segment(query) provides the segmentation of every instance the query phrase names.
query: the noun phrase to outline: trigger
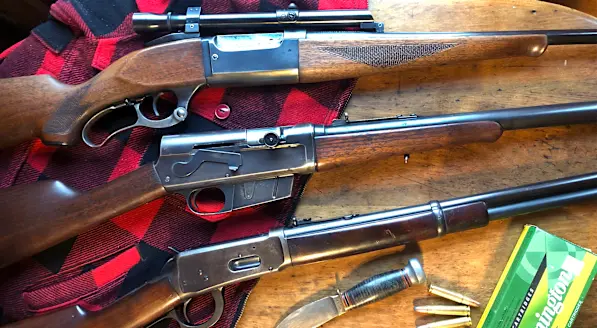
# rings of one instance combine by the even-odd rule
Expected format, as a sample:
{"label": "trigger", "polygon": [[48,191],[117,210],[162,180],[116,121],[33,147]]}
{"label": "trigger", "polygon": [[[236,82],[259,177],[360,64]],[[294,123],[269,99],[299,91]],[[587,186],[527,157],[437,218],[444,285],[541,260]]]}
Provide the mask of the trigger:
{"label": "trigger", "polygon": [[157,108],[157,103],[159,99],[163,93],[161,92],[154,96],[153,95],[152,108],[154,113],[156,117],[159,117],[159,112]]}

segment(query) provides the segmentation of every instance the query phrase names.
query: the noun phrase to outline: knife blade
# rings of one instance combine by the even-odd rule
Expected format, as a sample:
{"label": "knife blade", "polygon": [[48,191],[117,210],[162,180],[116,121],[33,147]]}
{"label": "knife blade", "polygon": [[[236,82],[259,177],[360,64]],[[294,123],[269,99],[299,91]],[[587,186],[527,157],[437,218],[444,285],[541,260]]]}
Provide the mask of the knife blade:
{"label": "knife blade", "polygon": [[398,292],[414,285],[423,284],[426,282],[426,277],[421,265],[417,259],[411,259],[405,268],[391,271],[370,277],[344,292],[323,298],[308,304],[291,313],[278,324],[275,328],[309,328],[318,327],[340,315],[352,309],[381,300]]}
{"label": "knife blade", "polygon": [[293,328],[318,327],[338,316],[346,312],[346,310],[340,298],[340,295],[333,295],[313,302],[306,305],[293,312],[289,315],[281,322],[276,326],[279,328]]}

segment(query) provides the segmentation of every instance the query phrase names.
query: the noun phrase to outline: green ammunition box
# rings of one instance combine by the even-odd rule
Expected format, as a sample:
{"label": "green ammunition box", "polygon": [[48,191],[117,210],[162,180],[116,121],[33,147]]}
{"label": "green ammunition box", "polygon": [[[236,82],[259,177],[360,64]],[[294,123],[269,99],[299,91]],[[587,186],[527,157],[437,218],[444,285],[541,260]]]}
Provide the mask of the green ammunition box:
{"label": "green ammunition box", "polygon": [[488,328],[558,328],[571,327],[576,317],[593,280],[597,272],[597,255],[568,241],[555,236],[534,226],[526,226],[513,251],[477,327]]}

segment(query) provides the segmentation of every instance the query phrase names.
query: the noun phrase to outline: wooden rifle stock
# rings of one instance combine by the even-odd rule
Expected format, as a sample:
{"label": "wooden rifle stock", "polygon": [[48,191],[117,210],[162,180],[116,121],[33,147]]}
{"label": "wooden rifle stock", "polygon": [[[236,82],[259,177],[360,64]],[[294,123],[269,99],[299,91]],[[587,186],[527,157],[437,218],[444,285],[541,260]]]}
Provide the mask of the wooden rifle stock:
{"label": "wooden rifle stock", "polygon": [[317,170],[322,171],[352,164],[365,163],[370,161],[382,159],[397,155],[402,155],[441,148],[448,146],[480,142],[494,142],[502,136],[502,128],[497,122],[472,122],[426,126],[394,130],[385,130],[361,133],[354,133],[317,137],[315,142],[317,165]]}
{"label": "wooden rifle stock", "polygon": [[467,61],[528,56],[536,57],[542,55],[548,44],[546,35],[487,35],[483,36],[475,35],[432,35],[419,36],[415,33],[411,34],[390,33],[380,39],[364,37],[360,39],[358,33],[354,35],[340,33],[337,37],[308,38],[300,41],[300,57],[299,74],[301,83],[310,83],[331,80],[353,78],[378,73],[395,72],[401,70]]}
{"label": "wooden rifle stock", "polygon": [[[71,145],[80,140],[83,127],[95,114],[113,105],[123,103],[125,99],[136,98],[167,90],[173,91],[179,88],[194,88],[206,83],[201,39],[189,39],[150,47],[126,55],[87,82],[74,86],[64,85],[49,76],[31,76],[0,80],[0,113],[5,128],[0,131],[0,147],[11,146],[36,137],[50,145]],[[298,48],[299,54],[298,75],[300,83],[309,83],[351,78],[386,72],[394,72],[404,69],[451,63],[461,61],[523,56],[540,56],[547,47],[547,37],[541,34],[497,35],[440,34],[420,36],[416,34],[392,34],[360,33],[308,33],[308,37],[300,40]],[[288,83],[288,81],[277,81],[274,73],[270,82],[260,79],[252,80],[250,72],[243,76],[241,71],[238,75],[243,84],[260,85],[265,83]]]}
{"label": "wooden rifle stock", "polygon": [[87,192],[81,192],[74,190],[58,181],[48,180],[26,185],[20,185],[0,190],[0,206],[3,210],[2,229],[0,233],[0,268],[33,255],[85,231],[120,214],[163,196],[166,192],[152,166],[148,164],[122,177]]}
{"label": "wooden rifle stock", "polygon": [[116,61],[105,70],[86,82],[75,86],[66,85],[47,75],[20,77],[0,80],[0,115],[3,119],[3,128],[0,132],[0,147],[12,146],[36,137],[40,138],[47,145],[72,145],[81,139],[81,131],[89,119],[99,112],[112,105],[122,103],[125,99],[137,97],[186,85],[199,86],[205,82],[200,39],[175,42],[164,46],[151,47],[133,52]]}
{"label": "wooden rifle stock", "polygon": [[70,307],[52,312],[48,314],[33,317],[4,326],[8,328],[35,328],[39,327],[54,328],[68,328],[72,327],[83,328],[102,328],[107,327],[132,328],[145,327],[159,318],[181,303],[181,299],[172,287],[167,278],[162,278],[156,281],[148,283],[124,297],[117,302],[100,311],[94,312],[87,311],[78,306]]}

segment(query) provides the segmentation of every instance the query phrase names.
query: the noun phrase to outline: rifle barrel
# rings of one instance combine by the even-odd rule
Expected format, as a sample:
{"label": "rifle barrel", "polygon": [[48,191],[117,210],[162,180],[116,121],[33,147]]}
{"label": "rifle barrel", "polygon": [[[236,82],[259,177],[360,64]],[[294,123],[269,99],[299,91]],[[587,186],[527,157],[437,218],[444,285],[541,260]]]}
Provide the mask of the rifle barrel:
{"label": "rifle barrel", "polygon": [[518,35],[546,35],[547,37],[548,45],[559,45],[582,44],[597,44],[597,30],[593,29],[570,29],[566,30],[533,30],[511,31],[481,32],[473,32],[465,33],[463,34],[476,35],[487,35],[489,34],[497,36]]}
{"label": "rifle barrel", "polygon": [[558,45],[581,44],[597,44],[597,30],[553,30],[551,31],[546,31],[547,36],[549,45]]}
{"label": "rifle barrel", "polygon": [[558,208],[586,200],[597,198],[597,188],[585,190],[542,198],[535,199],[488,209],[488,215],[490,220],[496,220],[535,212],[554,208]]}
{"label": "rifle barrel", "polygon": [[[446,209],[477,202],[484,202],[492,219],[497,219],[512,216],[515,211],[511,208],[516,208],[517,203],[519,208],[531,209],[530,201],[538,201],[534,204],[548,205],[547,201],[562,202],[560,206],[564,206],[575,200],[580,201],[585,198],[594,196],[597,188],[597,173],[586,174],[516,187],[469,196],[440,201],[439,204],[442,208]],[[320,232],[324,230],[343,229],[350,225],[361,225],[386,219],[390,217],[394,218],[429,211],[429,203],[412,206],[357,216],[350,216],[350,220],[341,219],[332,219],[310,224],[302,225],[285,230],[285,235],[289,237]],[[533,205],[535,211],[544,209]],[[564,203],[567,199],[571,202]],[[545,202],[539,202],[544,198]]]}
{"label": "rifle barrel", "polygon": [[284,229],[284,235],[287,240],[293,264],[302,264],[396,246],[409,242],[437,237],[449,233],[483,227],[490,221],[559,207],[591,199],[597,199],[597,173],[593,173],[481,194],[438,202],[434,201],[426,204],[369,214],[344,217],[320,222],[300,224],[296,227]]}
{"label": "rifle barrel", "polygon": [[505,130],[512,130],[573,124],[597,122],[597,102],[593,102],[584,102],[517,108],[496,110],[491,110],[433,116],[418,116],[414,118],[394,119],[378,119],[352,122],[347,124],[327,126],[317,132],[317,135],[323,135],[327,136],[348,133],[354,133],[374,131],[435,125],[488,121],[497,122]]}
{"label": "rifle barrel", "polygon": [[[501,217],[498,213],[506,213],[507,206],[528,201],[551,197],[597,188],[597,173],[591,173],[589,174],[581,175],[516,187],[470,196],[441,201],[440,203],[443,208],[447,208],[480,201],[486,203],[489,212],[494,211],[496,218]],[[503,207],[500,211],[496,209]]]}

